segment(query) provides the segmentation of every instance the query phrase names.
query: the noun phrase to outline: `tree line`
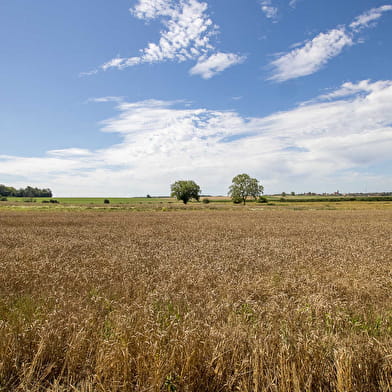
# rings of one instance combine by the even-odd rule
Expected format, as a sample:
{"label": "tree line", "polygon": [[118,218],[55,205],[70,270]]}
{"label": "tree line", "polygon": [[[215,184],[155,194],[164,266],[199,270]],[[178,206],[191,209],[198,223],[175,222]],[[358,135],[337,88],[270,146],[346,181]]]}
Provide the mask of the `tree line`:
{"label": "tree line", "polygon": [[0,196],[5,197],[52,197],[52,192],[49,188],[45,189],[41,189],[34,187],[28,186],[24,188],[17,189],[13,187],[0,184]]}

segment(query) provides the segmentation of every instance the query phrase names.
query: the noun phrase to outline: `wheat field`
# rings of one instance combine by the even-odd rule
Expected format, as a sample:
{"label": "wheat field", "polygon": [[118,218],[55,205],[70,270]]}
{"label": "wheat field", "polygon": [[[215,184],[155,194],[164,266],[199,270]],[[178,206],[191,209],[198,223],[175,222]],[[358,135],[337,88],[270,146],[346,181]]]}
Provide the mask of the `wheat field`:
{"label": "wheat field", "polygon": [[49,392],[201,391],[284,392],[322,391],[355,392],[392,391],[392,210],[319,211],[259,210],[238,209],[225,211],[67,212],[2,211],[0,217],[0,391]]}

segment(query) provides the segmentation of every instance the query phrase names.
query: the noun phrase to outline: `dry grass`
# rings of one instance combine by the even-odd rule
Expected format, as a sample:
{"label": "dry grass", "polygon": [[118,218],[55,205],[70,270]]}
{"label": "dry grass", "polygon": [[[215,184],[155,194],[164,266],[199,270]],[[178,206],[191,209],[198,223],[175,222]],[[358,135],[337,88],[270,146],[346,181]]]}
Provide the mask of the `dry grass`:
{"label": "dry grass", "polygon": [[0,212],[0,390],[33,392],[158,391],[251,391],[292,392],[312,391],[367,392],[392,390],[392,211],[288,211],[271,210],[253,211],[232,211],[112,212]]}

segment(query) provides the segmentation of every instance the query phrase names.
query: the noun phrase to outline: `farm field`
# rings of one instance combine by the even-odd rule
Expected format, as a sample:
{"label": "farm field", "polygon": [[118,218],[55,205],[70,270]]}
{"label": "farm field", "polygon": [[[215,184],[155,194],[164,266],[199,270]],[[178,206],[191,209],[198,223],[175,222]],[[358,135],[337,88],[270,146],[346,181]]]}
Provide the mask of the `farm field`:
{"label": "farm field", "polygon": [[392,391],[392,204],[355,202],[328,209],[325,203],[304,209],[291,204],[279,206],[230,206],[215,210],[198,203],[198,209],[157,210],[153,207],[145,211],[82,210],[70,211],[51,206],[44,212],[32,208],[14,210],[7,203],[0,210],[0,391],[46,392],[205,391],[237,391],[300,392],[304,391],[371,392]]}
{"label": "farm field", "polygon": [[[220,196],[202,197],[199,202],[191,201],[186,205],[174,198],[164,197],[157,197],[145,198],[141,197],[125,198],[107,198],[110,203],[104,203],[106,198],[34,198],[8,197],[6,201],[0,201],[0,211],[5,210],[27,211],[28,210],[36,211],[40,210],[47,211],[79,211],[90,210],[111,211],[115,210],[120,211],[135,211],[198,210],[212,210],[216,209],[235,210],[242,210],[246,209],[257,210],[270,209],[311,210],[333,210],[392,209],[392,203],[391,197],[365,198],[360,198],[354,201],[346,200],[340,197],[318,198],[303,196],[293,198],[290,196],[285,198],[269,196],[266,197],[267,203],[258,203],[253,200],[249,200],[245,207],[241,204],[234,204],[229,197]],[[203,203],[203,199],[207,199],[209,203]],[[52,203],[56,201],[59,203]]]}
{"label": "farm field", "polygon": [[147,203],[166,202],[175,199],[167,198],[159,198],[153,197],[149,198],[145,197],[115,198],[95,197],[61,197],[57,198],[41,197],[32,198],[18,197],[7,197],[8,201],[15,203],[21,202],[22,203],[40,203],[52,200],[56,200],[62,204],[72,205],[99,204],[103,204],[105,199],[109,200],[112,204],[133,204],[142,202]]}

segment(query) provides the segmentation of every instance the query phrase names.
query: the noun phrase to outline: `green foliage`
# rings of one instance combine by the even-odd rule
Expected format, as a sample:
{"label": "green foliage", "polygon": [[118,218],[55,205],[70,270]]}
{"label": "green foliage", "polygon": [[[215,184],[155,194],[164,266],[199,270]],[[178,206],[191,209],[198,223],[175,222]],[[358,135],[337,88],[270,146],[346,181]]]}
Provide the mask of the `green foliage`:
{"label": "green foliage", "polygon": [[104,199],[104,204],[110,204],[110,200],[108,199]]}
{"label": "green foliage", "polygon": [[250,322],[252,323],[256,321],[256,314],[254,310],[250,304],[246,303],[243,303],[238,306],[237,307],[235,313],[243,318],[246,322]]}
{"label": "green foliage", "polygon": [[247,197],[251,197],[256,200],[264,191],[264,186],[260,185],[258,179],[252,178],[247,174],[243,173],[236,176],[232,179],[232,184],[229,188],[229,195],[234,203],[238,203],[241,202],[245,205]]}
{"label": "green foliage", "polygon": [[49,189],[41,189],[29,186],[25,188],[18,189],[18,190],[13,187],[5,186],[7,185],[0,184],[0,196],[21,197],[25,197],[29,198],[36,197],[52,197],[52,191]]}
{"label": "green foliage", "polygon": [[388,196],[349,196],[343,197],[345,196],[339,197],[335,196],[327,197],[322,197],[324,196],[309,198],[311,197],[297,197],[295,198],[280,198],[279,202],[280,201],[295,203],[322,202],[346,202],[353,201],[351,202],[358,201],[370,202],[385,201],[392,201],[392,197]]}
{"label": "green foliage", "polygon": [[209,204],[210,202],[211,201],[207,198],[205,198],[201,201],[205,204]]}
{"label": "green foliage", "polygon": [[0,201],[8,201],[7,197],[0,197]]}
{"label": "green foliage", "polygon": [[239,197],[235,196],[233,197],[232,198],[232,202],[235,204],[240,204],[244,201]]}
{"label": "green foliage", "polygon": [[175,182],[175,183],[171,185],[171,196],[177,198],[177,200],[181,200],[185,204],[187,204],[189,200],[194,199],[199,201],[201,190],[199,186],[194,181],[190,180],[182,181],[184,180],[180,180]]}
{"label": "green foliage", "polygon": [[263,196],[259,196],[257,200],[257,203],[268,203],[268,199],[267,198]]}
{"label": "green foliage", "polygon": [[164,384],[164,387],[167,392],[175,392],[177,391],[177,387],[178,377],[175,373],[171,373],[166,376]]}

